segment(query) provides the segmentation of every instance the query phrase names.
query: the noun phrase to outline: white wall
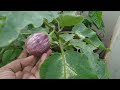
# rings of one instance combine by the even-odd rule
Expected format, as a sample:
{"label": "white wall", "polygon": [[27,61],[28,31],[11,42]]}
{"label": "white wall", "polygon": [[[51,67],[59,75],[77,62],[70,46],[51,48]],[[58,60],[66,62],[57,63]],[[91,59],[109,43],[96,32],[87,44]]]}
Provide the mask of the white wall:
{"label": "white wall", "polygon": [[[112,36],[113,30],[116,31],[113,36],[112,38],[112,42],[111,51],[108,56],[108,63],[110,70],[111,74],[111,78],[118,79],[120,79],[120,17],[118,23],[117,21],[119,16],[120,16],[120,11],[104,11],[103,13],[103,17],[105,25],[106,29],[105,27],[106,32],[106,36],[105,39],[106,37],[106,42],[110,42],[109,41],[111,34]],[[117,26],[116,23],[116,21],[117,22]]]}
{"label": "white wall", "polygon": [[110,38],[116,23],[118,18],[120,15],[120,11],[103,11],[103,18],[105,26],[105,31],[106,31],[105,35],[106,33],[105,37],[106,41],[109,41]]}
{"label": "white wall", "polygon": [[108,34],[106,35],[110,34],[112,30],[113,30],[118,18],[120,15],[120,11],[103,11],[103,17],[105,25],[107,32],[106,34]]}

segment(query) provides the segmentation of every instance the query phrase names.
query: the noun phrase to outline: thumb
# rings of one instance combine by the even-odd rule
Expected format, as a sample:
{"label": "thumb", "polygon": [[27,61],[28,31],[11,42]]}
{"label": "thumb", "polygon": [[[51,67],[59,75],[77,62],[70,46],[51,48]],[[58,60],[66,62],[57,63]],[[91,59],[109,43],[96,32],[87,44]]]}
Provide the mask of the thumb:
{"label": "thumb", "polygon": [[31,64],[35,59],[35,57],[34,56],[30,56],[24,59],[18,59],[10,63],[3,67],[4,68],[8,68],[12,70],[13,72],[17,72],[23,70],[21,69],[25,69],[23,68]]}

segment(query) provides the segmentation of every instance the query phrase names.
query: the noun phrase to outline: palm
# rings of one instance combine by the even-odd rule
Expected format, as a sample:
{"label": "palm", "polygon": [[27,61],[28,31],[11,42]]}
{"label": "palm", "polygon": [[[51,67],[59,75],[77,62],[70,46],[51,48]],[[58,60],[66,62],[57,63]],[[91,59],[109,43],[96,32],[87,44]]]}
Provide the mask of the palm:
{"label": "palm", "polygon": [[47,57],[49,54],[50,56],[51,50],[48,50],[48,52],[44,53],[38,61],[37,63],[36,60],[34,56],[31,56],[27,57],[27,54],[25,50],[24,50],[18,58],[18,59],[5,66],[0,69],[0,79],[40,79],[39,74],[39,69],[41,65]]}

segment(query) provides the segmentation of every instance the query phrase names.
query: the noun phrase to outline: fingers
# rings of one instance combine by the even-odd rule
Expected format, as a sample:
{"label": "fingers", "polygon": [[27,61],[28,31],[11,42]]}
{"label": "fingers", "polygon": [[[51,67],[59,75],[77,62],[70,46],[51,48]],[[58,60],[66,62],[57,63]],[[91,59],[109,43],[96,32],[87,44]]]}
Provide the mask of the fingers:
{"label": "fingers", "polygon": [[26,58],[28,54],[26,50],[24,49],[19,56],[18,59]]}
{"label": "fingers", "polygon": [[0,79],[16,79],[16,77],[14,73],[10,71],[8,70],[10,69],[3,71],[0,72]]}
{"label": "fingers", "polygon": [[[31,70],[32,70],[35,63],[35,59],[34,62],[23,69],[22,73],[23,73],[22,75],[21,74],[18,74],[18,78],[26,77],[26,76],[23,76],[24,73],[31,73]],[[31,79],[33,79],[31,78]],[[21,76],[20,75],[21,75]]]}
{"label": "fingers", "polygon": [[33,66],[30,65],[30,66],[25,67],[23,70],[23,72],[31,72],[31,71],[33,67]]}
{"label": "fingers", "polygon": [[36,79],[36,77],[35,77],[31,75],[31,76],[28,77],[28,79]]}
{"label": "fingers", "polygon": [[15,75],[16,75],[16,79],[21,79],[23,74],[22,71],[18,71]]}
{"label": "fingers", "polygon": [[47,52],[48,57],[52,52],[52,50],[50,48]]}
{"label": "fingers", "polygon": [[36,65],[38,67],[39,69],[39,67],[44,61],[47,57],[48,56],[47,53],[44,53]]}
{"label": "fingers", "polygon": [[50,50],[49,50],[41,56],[41,57],[36,65],[36,67],[40,68],[41,65],[44,61],[52,52],[51,48]]}
{"label": "fingers", "polygon": [[34,61],[33,59],[33,61],[30,65],[30,66],[34,66],[35,65],[37,60],[36,61],[36,57]]}
{"label": "fingers", "polygon": [[[39,68],[46,58],[50,55],[52,51],[50,50],[49,49],[46,53],[45,52],[37,63],[36,65],[35,65],[36,61],[36,58],[33,56],[31,56],[27,57],[27,53],[26,50],[23,50],[19,57],[17,58],[20,58],[10,63],[3,67],[1,68],[4,69],[8,69],[12,70],[15,74],[16,78],[19,79],[21,78],[21,76],[25,78],[33,79],[38,78],[39,80]],[[22,76],[24,72],[25,73],[27,73],[23,76]],[[32,74],[30,76],[30,72],[31,70]],[[35,67],[33,69],[34,64],[35,66]],[[23,71],[23,72],[20,71],[24,70]]]}
{"label": "fingers", "polygon": [[23,68],[31,64],[32,64],[32,63],[35,59],[35,57],[34,56],[30,56],[22,60],[19,60],[19,61],[21,64]]}
{"label": "fingers", "polygon": [[24,59],[19,59],[12,62],[3,67],[4,68],[8,68],[12,70],[12,71],[16,73],[16,72],[20,71],[25,67],[29,65],[35,60],[34,56],[30,56]]}
{"label": "fingers", "polygon": [[40,79],[39,69],[37,69],[35,75],[36,79]]}
{"label": "fingers", "polygon": [[22,79],[29,79],[27,78],[31,76],[31,74],[27,72],[26,71],[23,75]]}
{"label": "fingers", "polygon": [[49,50],[47,52],[43,54],[35,66],[31,71],[31,73],[35,74],[38,69],[39,71],[39,69],[41,65],[44,61],[51,53],[53,51]]}
{"label": "fingers", "polygon": [[31,72],[34,73],[35,73],[36,78],[39,79],[40,79],[39,73],[39,69],[41,65],[45,60],[48,56],[48,54],[46,53],[44,53],[41,58],[36,65]]}
{"label": "fingers", "polygon": [[23,79],[40,79],[39,76],[39,74],[37,72],[35,75],[32,73],[28,72],[24,72],[22,78]]}
{"label": "fingers", "polygon": [[23,79],[36,79],[36,78],[33,74],[29,72],[25,72],[22,78]]}
{"label": "fingers", "polygon": [[41,63],[43,63],[43,61],[47,58],[47,54],[45,53],[44,53],[41,58],[37,63],[33,69],[31,71],[34,75],[37,69],[39,69],[39,65],[40,67]]}

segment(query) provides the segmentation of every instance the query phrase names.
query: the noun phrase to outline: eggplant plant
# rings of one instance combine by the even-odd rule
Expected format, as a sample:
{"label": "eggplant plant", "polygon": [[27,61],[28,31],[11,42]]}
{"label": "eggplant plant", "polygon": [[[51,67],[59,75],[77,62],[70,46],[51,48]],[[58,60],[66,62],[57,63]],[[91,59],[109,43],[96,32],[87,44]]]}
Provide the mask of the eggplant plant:
{"label": "eggplant plant", "polygon": [[39,70],[40,70],[39,74],[40,74],[41,79],[108,79],[110,75],[109,72],[106,60],[105,61],[104,56],[106,54],[101,54],[102,52],[106,52],[109,50],[102,41],[102,40],[98,32],[100,32],[104,34],[105,30],[104,29],[104,24],[102,15],[102,11],[0,11],[0,65],[1,67],[11,62],[16,59],[24,48],[26,48],[28,52],[28,53],[33,55],[38,56],[45,52],[46,50],[51,49],[52,53],[45,61],[41,66]]}

